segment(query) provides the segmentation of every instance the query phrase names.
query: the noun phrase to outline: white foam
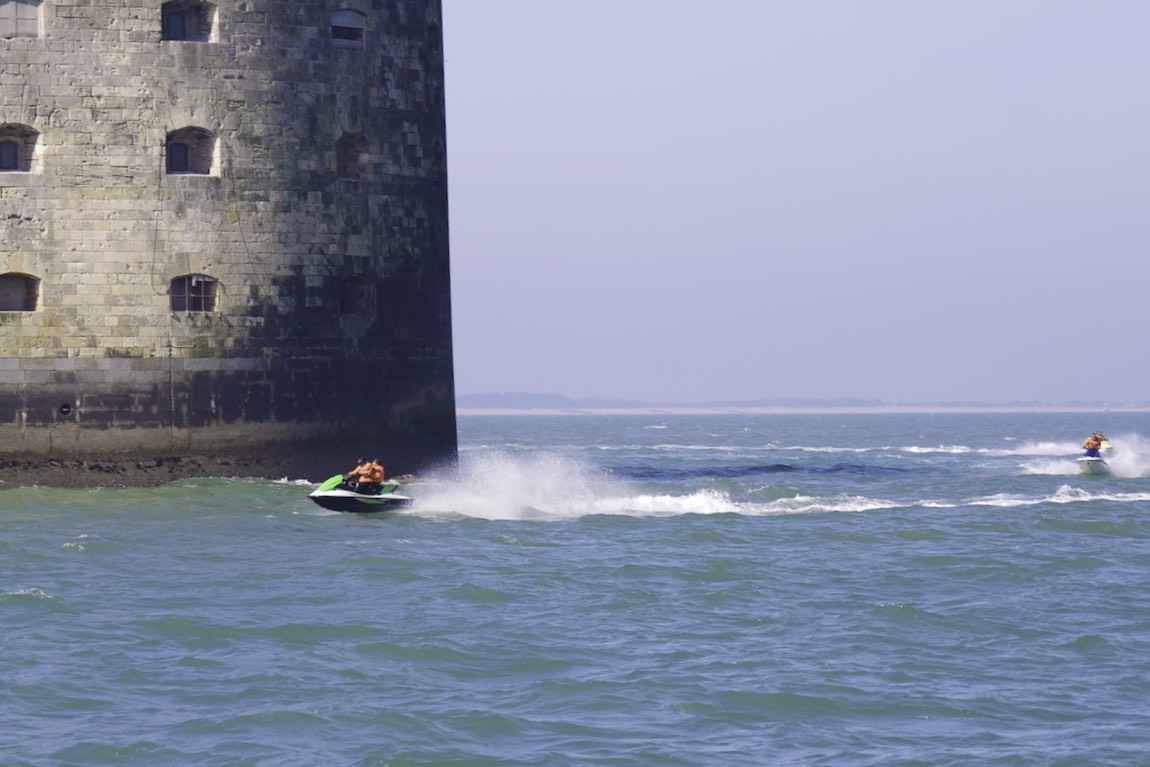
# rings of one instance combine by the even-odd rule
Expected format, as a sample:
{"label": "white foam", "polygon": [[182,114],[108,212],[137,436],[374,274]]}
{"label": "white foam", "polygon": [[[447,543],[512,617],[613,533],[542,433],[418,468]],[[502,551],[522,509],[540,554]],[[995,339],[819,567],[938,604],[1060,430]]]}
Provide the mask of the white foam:
{"label": "white foam", "polygon": [[456,475],[431,477],[410,486],[415,501],[406,512],[424,516],[459,516],[492,520],[523,520],[564,521],[594,515],[655,516],[738,514],[752,516],[800,514],[824,512],[855,512],[897,507],[901,504],[847,494],[828,498],[797,495],[763,503],[734,501],[727,492],[707,488],[678,495],[667,493],[647,493],[570,458],[549,454],[511,457],[500,452],[471,457]]}
{"label": "white foam", "polygon": [[423,514],[449,514],[488,519],[569,519],[587,514],[589,508],[596,508],[603,499],[619,495],[612,482],[602,474],[569,458],[548,454],[512,458],[502,453],[487,453],[470,457],[454,476],[433,476],[410,486],[415,500],[410,511]]}
{"label": "white foam", "polygon": [[1110,439],[1110,449],[1104,452],[1104,457],[1113,474],[1120,477],[1137,478],[1150,476],[1150,439],[1136,434],[1129,434]]}
{"label": "white foam", "polygon": [[886,500],[845,494],[831,497],[801,496],[779,499],[767,504],[755,504],[748,507],[747,512],[762,514],[852,513],[897,508],[904,505]]}

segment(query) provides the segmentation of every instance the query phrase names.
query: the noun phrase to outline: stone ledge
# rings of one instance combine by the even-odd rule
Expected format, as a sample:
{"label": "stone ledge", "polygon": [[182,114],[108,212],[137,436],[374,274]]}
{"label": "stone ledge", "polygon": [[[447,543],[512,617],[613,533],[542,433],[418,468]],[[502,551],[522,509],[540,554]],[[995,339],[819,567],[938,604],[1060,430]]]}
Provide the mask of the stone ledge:
{"label": "stone ledge", "polygon": [[79,488],[156,486],[180,479],[196,477],[252,477],[275,478],[270,466],[258,459],[242,459],[190,456],[159,456],[147,459],[105,457],[86,460],[59,458],[28,458],[0,459],[0,482],[12,484]]}

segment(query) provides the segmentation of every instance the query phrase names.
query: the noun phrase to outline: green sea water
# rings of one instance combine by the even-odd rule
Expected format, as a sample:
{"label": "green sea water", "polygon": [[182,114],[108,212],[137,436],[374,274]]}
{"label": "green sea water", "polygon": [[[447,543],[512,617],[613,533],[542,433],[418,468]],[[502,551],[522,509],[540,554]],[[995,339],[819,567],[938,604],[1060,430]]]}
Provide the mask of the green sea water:
{"label": "green sea water", "polygon": [[[271,481],[220,477],[146,489],[69,490],[0,485],[0,763],[6,767],[57,765],[321,765],[356,767],[415,765],[1128,765],[1148,763],[1150,727],[1150,415],[1102,414],[461,417],[459,472],[422,476],[405,488],[416,502],[398,514],[360,515],[326,512],[305,497],[322,476]],[[1095,428],[1111,437],[1110,476],[1078,476],[1077,445]]]}

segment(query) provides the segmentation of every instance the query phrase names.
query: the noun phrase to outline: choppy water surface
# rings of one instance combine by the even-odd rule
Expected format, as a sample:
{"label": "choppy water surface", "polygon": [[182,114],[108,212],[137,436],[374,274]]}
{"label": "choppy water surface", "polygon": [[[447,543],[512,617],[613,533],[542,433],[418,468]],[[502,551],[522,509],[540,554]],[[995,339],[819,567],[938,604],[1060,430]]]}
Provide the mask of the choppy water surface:
{"label": "choppy water surface", "polygon": [[[867,765],[1125,765],[1145,763],[1150,735],[1150,415],[891,415],[461,418],[462,465],[455,476],[427,476],[408,488],[417,503],[402,514],[369,517],[325,512],[305,499],[311,484],[223,478],[182,482],[156,489],[76,491],[0,485],[1,764],[6,765]],[[1105,430],[1115,445],[1111,477],[1077,477],[1073,454],[1087,432]]]}

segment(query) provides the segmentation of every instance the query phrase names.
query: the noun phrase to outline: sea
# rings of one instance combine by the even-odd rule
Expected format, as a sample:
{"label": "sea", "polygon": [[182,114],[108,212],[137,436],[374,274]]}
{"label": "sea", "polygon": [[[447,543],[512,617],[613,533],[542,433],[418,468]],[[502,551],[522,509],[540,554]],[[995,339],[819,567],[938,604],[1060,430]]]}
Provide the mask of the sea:
{"label": "sea", "polygon": [[[671,767],[764,765],[1047,766],[1150,765],[1150,413],[1092,413],[819,412],[772,414],[461,415],[459,465],[425,472],[404,487],[414,504],[398,513],[363,515],[323,511],[306,494],[325,477],[187,479],[156,488],[79,490],[0,484],[0,766],[276,767],[549,766]],[[1111,439],[1109,476],[1079,476],[1075,461],[1082,439],[1098,428]]]}

